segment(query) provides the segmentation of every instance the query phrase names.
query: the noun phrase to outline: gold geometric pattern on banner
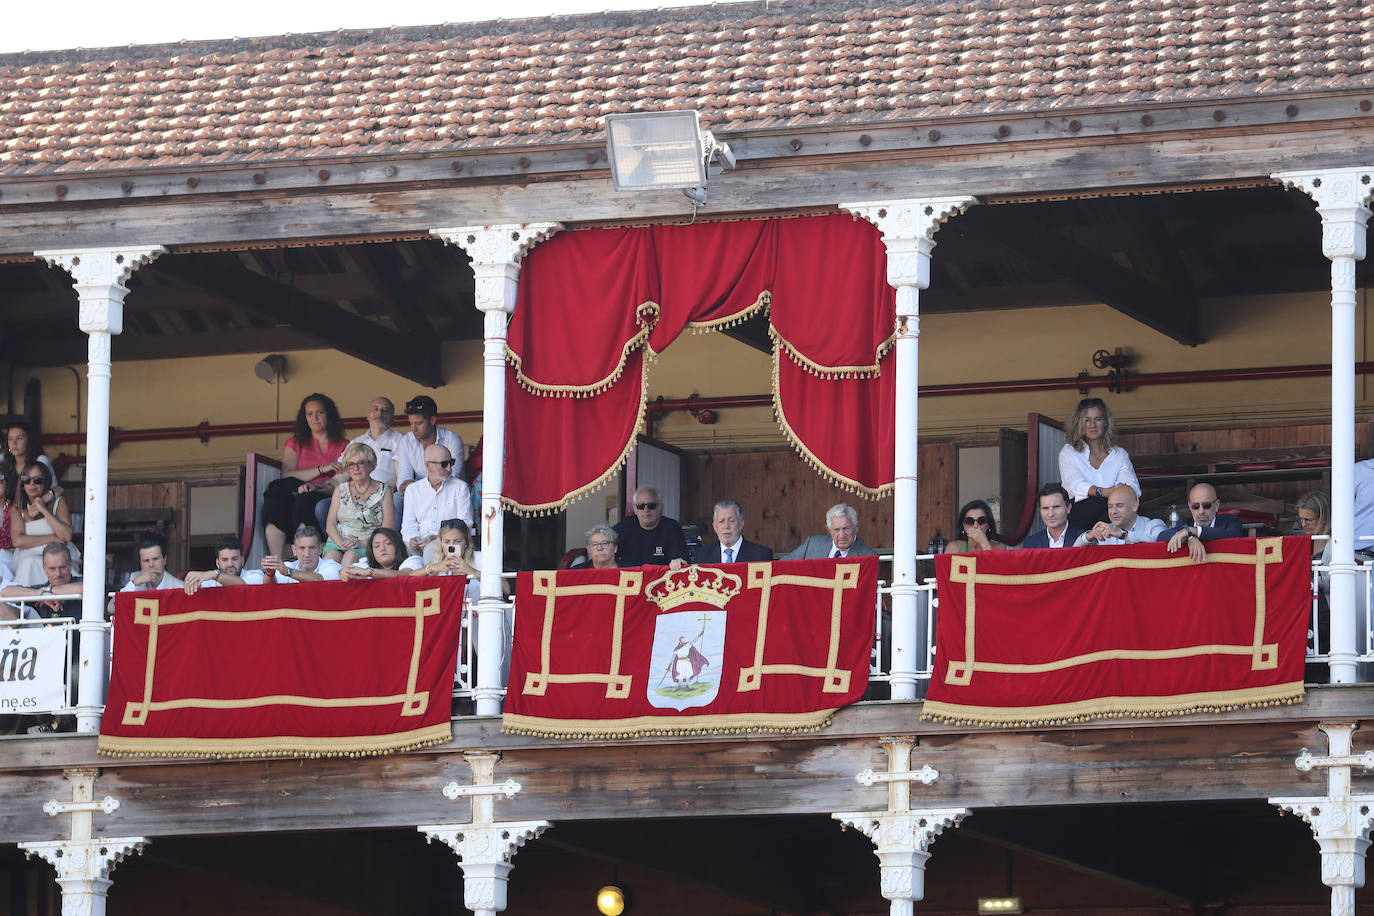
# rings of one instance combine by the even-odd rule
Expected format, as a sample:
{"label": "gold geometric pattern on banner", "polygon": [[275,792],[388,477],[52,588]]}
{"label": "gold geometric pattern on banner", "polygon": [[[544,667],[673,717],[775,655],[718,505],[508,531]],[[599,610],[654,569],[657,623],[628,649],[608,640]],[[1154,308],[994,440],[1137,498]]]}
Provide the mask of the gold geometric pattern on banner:
{"label": "gold geometric pattern on banner", "polygon": [[[128,702],[121,722],[128,725],[146,725],[150,712],[189,708],[212,709],[239,709],[278,705],[320,708],[400,706],[402,716],[424,715],[429,701],[429,691],[417,690],[419,666],[424,631],[424,619],[441,613],[439,589],[416,591],[414,605],[410,607],[370,608],[347,610],[327,610],[282,608],[253,611],[224,611],[204,610],[163,615],[160,608],[161,600],[156,598],[135,598],[134,624],[149,627],[142,699]],[[414,626],[405,693],[364,697],[314,697],[298,695],[270,695],[232,699],[187,697],[152,701],[159,632],[168,627],[196,622],[244,623],[283,619],[330,623],[363,619],[373,620],[387,618],[411,619]]]}
{"label": "gold geometric pattern on banner", "polygon": [[[775,575],[773,563],[749,563],[747,588],[763,590],[759,607],[757,633],[752,665],[741,668],[738,689],[741,693],[761,689],[763,676],[769,674],[791,674],[822,678],[822,693],[845,693],[849,690],[850,672],[837,667],[839,650],[843,591],[855,589],[858,583],[859,564],[836,563],[831,577],[820,577],[793,575]],[[763,657],[767,637],[771,592],[773,585],[791,585],[807,588],[831,590],[831,605],[828,630],[826,666],[822,668],[798,664],[763,664]]]}
{"label": "gold geometric pattern on banner", "polygon": [[[617,584],[558,585],[556,571],[538,571],[534,573],[533,595],[545,597],[544,614],[540,648],[540,671],[527,672],[523,694],[544,696],[549,684],[602,683],[606,685],[606,699],[623,699],[628,697],[633,677],[620,672],[626,598],[640,595],[643,576],[642,570],[621,570]],[[561,596],[584,596],[589,595],[611,596],[615,597],[608,671],[571,674],[554,674],[550,671],[552,638],[557,599]]]}
{"label": "gold geometric pattern on banner", "polygon": [[1111,569],[1165,569],[1191,566],[1194,562],[1187,556],[1164,560],[1116,557],[1070,569],[1031,574],[978,574],[977,556],[959,554],[952,559],[950,581],[964,584],[964,658],[949,660],[945,683],[967,687],[975,671],[1010,674],[1035,674],[1061,670],[1106,660],[1152,660],[1197,657],[1212,655],[1249,656],[1253,671],[1272,670],[1278,667],[1278,644],[1262,642],[1266,618],[1265,577],[1266,566],[1282,562],[1283,538],[1257,538],[1255,555],[1220,553],[1209,554],[1206,562],[1254,566],[1254,622],[1251,641],[1247,644],[1205,644],[1163,649],[1106,649],[1035,664],[1003,663],[977,659],[975,651],[976,585],[1030,585],[1051,583],[1092,576]]}

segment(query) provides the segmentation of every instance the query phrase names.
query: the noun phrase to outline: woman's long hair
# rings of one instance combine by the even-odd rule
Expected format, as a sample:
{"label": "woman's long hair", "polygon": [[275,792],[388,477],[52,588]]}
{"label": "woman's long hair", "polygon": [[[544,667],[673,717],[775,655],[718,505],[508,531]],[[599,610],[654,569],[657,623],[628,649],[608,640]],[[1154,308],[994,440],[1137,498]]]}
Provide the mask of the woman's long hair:
{"label": "woman's long hair", "polygon": [[302,400],[295,421],[294,439],[302,449],[314,438],[306,419],[306,408],[310,402],[317,401],[324,407],[326,415],[326,435],[330,444],[342,442],[345,438],[343,421],[334,401],[326,395],[319,393],[312,393]]}
{"label": "woman's long hair", "polygon": [[462,555],[463,560],[475,568],[475,555],[472,534],[466,522],[461,519],[450,519],[442,522],[438,532],[440,539],[448,531],[458,531],[464,535],[466,547]]}
{"label": "woman's long hair", "polygon": [[[44,482],[41,493],[45,493],[52,488],[52,477],[45,465],[36,461],[29,464],[23,469],[22,476],[31,476],[36,472],[41,473]],[[26,489],[20,485],[17,490],[17,505],[21,512],[31,506]]]}
{"label": "woman's long hair", "polygon": [[1101,441],[1105,450],[1109,451],[1117,445],[1118,437],[1117,425],[1113,415],[1104,401],[1100,398],[1083,398],[1078,404],[1066,423],[1066,440],[1077,451],[1083,451],[1087,444],[1083,434],[1083,417],[1089,409],[1098,408],[1102,413],[1106,426]]}
{"label": "woman's long hair", "polygon": [[1297,509],[1304,509],[1313,513],[1317,516],[1317,522],[1315,535],[1330,535],[1330,500],[1325,492],[1317,490],[1306,493],[1299,497],[1295,504]]}

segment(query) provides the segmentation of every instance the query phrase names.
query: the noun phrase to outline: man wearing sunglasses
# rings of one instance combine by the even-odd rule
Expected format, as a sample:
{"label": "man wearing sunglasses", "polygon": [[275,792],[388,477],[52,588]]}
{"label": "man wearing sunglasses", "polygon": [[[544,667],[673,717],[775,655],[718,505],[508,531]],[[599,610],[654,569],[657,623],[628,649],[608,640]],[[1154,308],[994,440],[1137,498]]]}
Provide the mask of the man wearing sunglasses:
{"label": "man wearing sunglasses", "polygon": [[634,515],[626,517],[614,526],[618,541],[618,564],[623,567],[647,565],[666,565],[676,569],[685,564],[688,554],[685,540],[680,523],[675,519],[664,517],[659,493],[653,488],[648,486],[637,489],[633,497]]}
{"label": "man wearing sunglasses", "polygon": [[1245,533],[1241,521],[1233,516],[1218,515],[1221,505],[1216,489],[1211,484],[1199,483],[1190,490],[1188,496],[1188,505],[1193,522],[1164,530],[1157,537],[1157,541],[1168,541],[1168,550],[1173,553],[1186,545],[1193,560],[1199,562],[1205,560],[1206,552],[1203,542],[1217,539],[1243,537]]}
{"label": "man wearing sunglasses", "polygon": [[472,530],[473,518],[471,491],[465,482],[452,474],[456,461],[449,449],[442,445],[434,444],[426,447],[423,454],[426,477],[409,488],[405,499],[401,534],[413,556],[423,556],[431,563],[436,557],[432,545],[437,545],[439,528],[444,519],[461,518]]}

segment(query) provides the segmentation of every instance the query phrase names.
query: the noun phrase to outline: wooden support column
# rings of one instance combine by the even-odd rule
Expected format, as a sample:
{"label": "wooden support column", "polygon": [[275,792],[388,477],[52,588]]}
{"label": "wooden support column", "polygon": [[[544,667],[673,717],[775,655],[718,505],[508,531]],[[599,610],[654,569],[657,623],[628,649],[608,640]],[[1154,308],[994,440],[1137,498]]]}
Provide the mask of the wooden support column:
{"label": "wooden support column", "polygon": [[109,815],[120,807],[119,801],[109,796],[97,801],[94,795],[94,783],[100,771],[92,769],[74,769],[63,772],[72,788],[72,802],[64,802],[52,798],[43,805],[43,811],[51,817],[71,814],[71,834],[68,840],[19,843],[19,847],[30,857],[37,854],[55,868],[60,889],[63,916],[105,916],[108,890],[112,883],[110,873],[121,860],[132,852],[140,853],[150,841],[143,837],[93,837],[92,820],[96,811]]}
{"label": "wooden support column", "polygon": [[1304,747],[1295,762],[1299,771],[1308,772],[1314,769],[1327,769],[1328,793],[1325,797],[1270,798],[1269,802],[1284,811],[1298,816],[1310,826],[1321,850],[1321,879],[1331,890],[1331,916],[1355,916],[1355,890],[1365,884],[1365,861],[1374,820],[1374,795],[1352,795],[1351,790],[1351,769],[1357,765],[1367,771],[1374,768],[1374,750],[1358,755],[1352,754],[1352,735],[1357,726],[1355,722],[1322,722],[1318,727],[1327,735],[1329,750],[1328,756],[1314,756]]}
{"label": "wooden support column", "polygon": [[1329,665],[1331,683],[1356,682],[1356,634],[1369,623],[1356,620],[1357,575],[1355,562],[1354,499],[1355,423],[1355,262],[1366,257],[1366,228],[1370,215],[1369,203],[1374,190],[1374,167],[1333,169],[1316,172],[1285,172],[1272,175],[1286,186],[1301,190],[1314,199],[1322,222],[1322,253],[1332,261],[1332,348],[1331,359],[1332,400],[1331,519],[1330,630]]}
{"label": "wooden support column", "polygon": [[106,660],[105,615],[106,543],[111,365],[111,335],[122,333],[123,301],[129,291],[125,284],[135,269],[166,252],[162,246],[127,247],[40,251],[35,254],[51,265],[69,272],[78,296],[79,326],[88,336],[88,389],[84,521],[82,615],[77,628],[81,635],[78,679],[77,724],[79,732],[97,733],[104,699]]}
{"label": "wooden support column", "polygon": [[464,905],[477,916],[491,916],[506,909],[509,874],[513,868],[512,857],[524,843],[539,836],[553,825],[546,821],[494,822],[494,801],[499,794],[512,799],[522,788],[518,782],[509,779],[500,785],[494,782],[494,769],[501,755],[497,753],[469,752],[464,754],[473,772],[473,784],[466,786],[451,781],[442,791],[445,797],[454,800],[465,797],[472,798],[471,822],[420,826],[416,828],[426,836],[427,842],[438,839],[450,846],[458,857],[464,877]]}
{"label": "wooden support column", "polygon": [[944,221],[978,202],[970,195],[921,199],[842,204],[841,208],[869,221],[881,230],[887,251],[887,280],[896,289],[895,394],[895,454],[891,674],[891,695],[894,700],[916,698],[916,674],[924,657],[924,646],[918,645],[917,556],[919,551],[917,526],[918,424],[919,291],[929,286],[931,253],[935,245],[933,235]]}
{"label": "wooden support column", "polygon": [[860,830],[873,842],[880,865],[881,894],[890,901],[890,916],[914,916],[914,901],[923,899],[925,865],[930,856],[929,846],[945,829],[955,827],[972,812],[967,808],[948,807],[912,810],[910,801],[910,789],[912,781],[932,785],[940,774],[927,764],[914,772],[909,766],[915,737],[883,738],[881,744],[888,756],[888,771],[880,774],[868,768],[856,775],[857,782],[866,787],[885,782],[888,787],[888,805],[885,811],[837,812],[832,816],[846,826]]}
{"label": "wooden support column", "polygon": [[[502,501],[505,454],[505,394],[506,346],[509,318],[515,307],[520,261],[529,249],[562,228],[557,222],[528,224],[460,227],[431,230],[432,234],[463,249],[471,260],[475,278],[475,305],[485,316],[483,397],[483,486],[479,541],[481,548],[481,594],[477,611],[477,682],[474,694],[477,715],[500,715],[505,691],[503,671],[507,668],[507,641],[501,573],[504,565],[504,513]],[[517,460],[535,460],[535,456],[518,456]]]}

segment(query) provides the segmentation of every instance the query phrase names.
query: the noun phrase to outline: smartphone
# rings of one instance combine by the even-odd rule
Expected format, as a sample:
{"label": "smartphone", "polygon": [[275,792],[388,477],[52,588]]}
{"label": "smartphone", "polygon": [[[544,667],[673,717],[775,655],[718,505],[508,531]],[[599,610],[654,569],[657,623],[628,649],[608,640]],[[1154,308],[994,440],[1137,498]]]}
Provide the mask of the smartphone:
{"label": "smartphone", "polygon": [[460,545],[454,544],[447,545],[447,550],[448,554],[452,555],[456,555],[458,552],[458,546]]}

